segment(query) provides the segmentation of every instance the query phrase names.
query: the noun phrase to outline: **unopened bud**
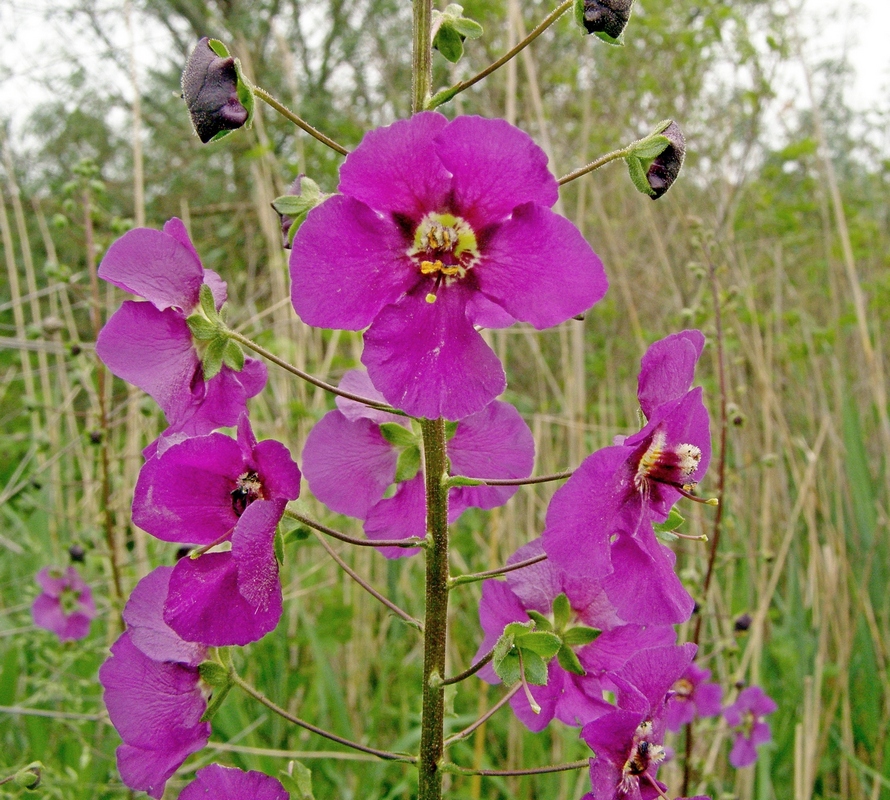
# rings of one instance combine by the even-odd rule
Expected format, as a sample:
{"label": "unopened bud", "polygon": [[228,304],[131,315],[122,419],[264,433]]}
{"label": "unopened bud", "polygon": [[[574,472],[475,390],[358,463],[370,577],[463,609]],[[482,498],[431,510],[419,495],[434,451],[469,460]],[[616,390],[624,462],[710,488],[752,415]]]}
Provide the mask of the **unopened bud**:
{"label": "unopened bud", "polygon": [[646,179],[652,191],[651,196],[653,200],[662,196],[671,186],[678,176],[685,156],[686,148],[685,137],[676,122],[672,121],[660,134],[669,140],[668,146],[653,160],[646,173]]}
{"label": "unopened bud", "polygon": [[279,215],[282,234],[282,243],[284,248],[290,249],[296,232],[310,210],[321,203],[328,195],[322,194],[317,183],[301,173],[294,181],[288,189],[287,194],[277,198],[272,202],[272,206]]}
{"label": "unopened bud", "polygon": [[13,778],[13,783],[18,787],[33,791],[39,787],[41,779],[41,770],[43,765],[39,762],[33,762],[26,767],[18,771]]}
{"label": "unopened bud", "polygon": [[[202,143],[207,143],[222,133],[240,128],[248,121],[249,111],[242,102],[242,96],[239,92],[239,77],[235,59],[229,55],[221,56],[211,47],[209,38],[204,37],[198,43],[189,58],[182,76],[182,91],[195,129]],[[221,43],[213,42],[223,49]]]}
{"label": "unopened bud", "polygon": [[750,614],[744,613],[735,620],[734,625],[734,630],[737,632],[743,632],[748,631],[752,623],[752,618]]}
{"label": "unopened bud", "polygon": [[619,43],[620,37],[630,18],[633,0],[575,0],[575,13],[576,19],[586,30],[590,34],[595,34],[605,41],[612,43]]}
{"label": "unopened bud", "polygon": [[77,562],[81,563],[85,561],[86,550],[80,545],[76,544],[69,547],[69,556],[72,562]]}

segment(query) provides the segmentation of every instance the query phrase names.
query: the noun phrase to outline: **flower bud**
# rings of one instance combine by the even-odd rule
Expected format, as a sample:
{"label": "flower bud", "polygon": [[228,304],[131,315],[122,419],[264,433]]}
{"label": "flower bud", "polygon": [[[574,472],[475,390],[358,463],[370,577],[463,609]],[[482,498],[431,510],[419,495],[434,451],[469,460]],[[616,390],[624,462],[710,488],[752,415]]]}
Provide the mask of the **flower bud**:
{"label": "flower bud", "polygon": [[633,0],[576,0],[575,7],[576,21],[583,26],[589,34],[595,34],[609,43],[619,43],[619,39],[630,17]]}
{"label": "flower bud", "polygon": [[676,122],[672,121],[660,134],[669,140],[668,146],[653,160],[646,173],[646,179],[652,191],[652,199],[657,199],[665,193],[675,181],[680,171],[685,156],[686,148],[685,137]]}
{"label": "flower bud", "polygon": [[[249,111],[242,102],[243,90],[249,91],[239,79],[236,61],[232,56],[219,56],[205,36],[198,43],[189,57],[181,82],[183,93],[194,127],[202,143],[207,143],[222,133],[242,127],[248,121]],[[240,82],[242,86],[242,92],[238,93]]]}
{"label": "flower bud", "polygon": [[290,249],[296,231],[305,219],[309,211],[329,196],[321,193],[317,183],[304,175],[300,173],[287,190],[287,194],[274,200],[272,206],[279,215],[282,235],[282,244],[285,249]]}
{"label": "flower bud", "polygon": [[75,544],[69,547],[69,556],[72,563],[78,562],[82,564],[85,560],[86,551],[81,545]]}

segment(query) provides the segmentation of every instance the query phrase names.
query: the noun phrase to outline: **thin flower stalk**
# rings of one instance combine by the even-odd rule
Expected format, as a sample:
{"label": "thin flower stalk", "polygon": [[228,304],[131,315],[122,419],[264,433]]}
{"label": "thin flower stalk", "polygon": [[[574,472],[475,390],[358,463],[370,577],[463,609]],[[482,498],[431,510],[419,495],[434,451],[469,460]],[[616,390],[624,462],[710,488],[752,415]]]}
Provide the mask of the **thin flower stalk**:
{"label": "thin flower stalk", "polygon": [[316,129],[289,109],[264,89],[254,86],[253,93],[284,117],[328,147],[341,155],[348,155],[349,151],[345,148]]}

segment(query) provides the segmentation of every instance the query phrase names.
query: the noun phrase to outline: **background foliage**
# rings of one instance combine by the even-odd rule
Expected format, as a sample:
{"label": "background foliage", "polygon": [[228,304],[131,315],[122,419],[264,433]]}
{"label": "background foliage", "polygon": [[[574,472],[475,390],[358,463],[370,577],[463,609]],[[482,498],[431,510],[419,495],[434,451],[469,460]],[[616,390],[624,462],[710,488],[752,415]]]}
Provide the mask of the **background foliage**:
{"label": "background foliage", "polygon": [[[710,721],[697,727],[693,789],[726,799],[890,798],[890,545],[887,537],[890,437],[885,379],[890,281],[890,154],[879,147],[888,109],[860,117],[844,106],[845,64],[809,64],[810,95],[793,108],[778,102],[781,71],[807,51],[782,3],[766,0],[638,0],[623,50],[581,38],[566,15],[516,60],[442,110],[504,116],[538,139],[558,176],[640,135],[661,118],[677,118],[688,136],[689,156],[679,183],[657,205],[635,192],[619,164],[572,183],[562,192],[561,210],[580,227],[607,264],[612,291],[585,319],[541,334],[520,326],[491,336],[511,378],[508,394],[536,432],[538,474],[566,469],[636,425],[635,375],[646,344],[680,328],[699,325],[715,343],[715,287],[728,357],[728,479],[716,578],[708,597],[700,596],[707,547],[690,541],[679,547],[682,575],[701,604],[703,660],[727,687],[758,681],[778,702],[773,743],[753,769],[736,772],[726,764],[725,730]],[[365,132],[410,112],[410,6],[390,0],[140,0],[133,19],[163,30],[168,43],[138,83],[140,104],[72,64],[66,83],[31,116],[23,139],[4,137],[0,226],[5,271],[0,286],[0,777],[37,758],[46,764],[42,796],[69,800],[128,797],[113,768],[117,736],[104,715],[95,674],[118,630],[121,601],[108,568],[112,556],[122,568],[124,597],[140,576],[175,554],[130,525],[128,509],[142,450],[162,424],[147,398],[98,372],[91,309],[105,318],[121,299],[110,287],[90,291],[89,266],[134,221],[158,227],[173,214],[184,218],[205,264],[228,280],[231,310],[242,330],[291,361],[334,383],[361,352],[358,335],[308,329],[293,314],[272,200],[302,171],[333,192],[341,158],[262,109],[255,128],[205,148],[195,138],[176,90],[185,56],[200,35],[226,40],[254,80],[348,148]],[[396,750],[417,743],[420,642],[416,632],[362,596],[310,538],[289,548],[284,569],[286,610],[278,629],[243,655],[242,671],[288,709],[342,735]],[[312,767],[317,798],[408,798],[414,782],[409,771],[328,746],[232,694],[215,721],[211,747],[188,762],[170,797],[193,771],[213,759],[274,774],[295,757]],[[101,614],[86,642],[63,646],[29,621],[35,574],[44,564],[66,564],[71,543],[88,550],[83,571],[98,594]],[[491,569],[540,531],[552,484],[525,488],[502,511],[466,513],[456,529],[453,559],[460,570]],[[586,757],[573,730],[558,727],[533,736],[504,711],[455,749],[455,760],[467,766],[513,768]],[[552,8],[543,2],[467,0],[464,11],[487,31],[456,67],[436,57],[436,84],[443,86],[479,71],[531,28]],[[298,457],[307,431],[331,404],[322,393],[275,373],[253,408],[261,436],[282,438]],[[453,778],[454,798],[579,798],[589,787],[584,772],[519,778]],[[73,29],[94,37],[109,69],[129,70],[121,7],[80,0],[66,5]],[[342,552],[352,565],[414,614],[422,609],[422,574],[415,563],[390,563],[374,552]],[[454,593],[451,668],[468,666],[479,638],[476,584]],[[461,684],[454,701],[453,731],[460,730],[501,695],[480,682]],[[719,397],[713,345],[698,370],[716,421]],[[712,513],[686,507],[689,532],[710,532]],[[356,533],[356,523],[328,515],[326,521]],[[714,469],[702,492],[715,492]]]}

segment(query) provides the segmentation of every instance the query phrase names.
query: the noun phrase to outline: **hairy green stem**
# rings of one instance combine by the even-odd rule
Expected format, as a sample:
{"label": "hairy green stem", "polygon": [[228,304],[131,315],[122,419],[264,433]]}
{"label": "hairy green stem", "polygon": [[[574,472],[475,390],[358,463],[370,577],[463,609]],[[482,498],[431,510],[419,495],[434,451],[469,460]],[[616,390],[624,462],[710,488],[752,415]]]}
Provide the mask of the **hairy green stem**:
{"label": "hairy green stem", "polygon": [[284,117],[331,149],[345,156],[349,154],[349,151],[306,122],[285,106],[273,96],[265,90],[254,85],[253,90],[254,95],[262,100]]}
{"label": "hairy green stem", "polygon": [[577,178],[596,170],[612,161],[623,158],[629,154],[637,141],[626,147],[611,152],[601,156],[588,164],[565,175],[558,180],[558,184],[561,186]]}
{"label": "hairy green stem", "polygon": [[418,800],[440,800],[442,791],[442,775],[439,766],[444,750],[444,686],[442,682],[445,672],[447,611],[449,590],[448,541],[448,493],[444,483],[447,472],[446,437],[444,419],[425,420],[421,421],[423,440],[427,520],[426,577],[426,607],[424,627],[424,646],[421,743],[418,762],[419,774]]}
{"label": "hairy green stem", "polygon": [[413,0],[413,60],[412,113],[417,113],[425,109],[431,93],[432,77],[432,0]]}

